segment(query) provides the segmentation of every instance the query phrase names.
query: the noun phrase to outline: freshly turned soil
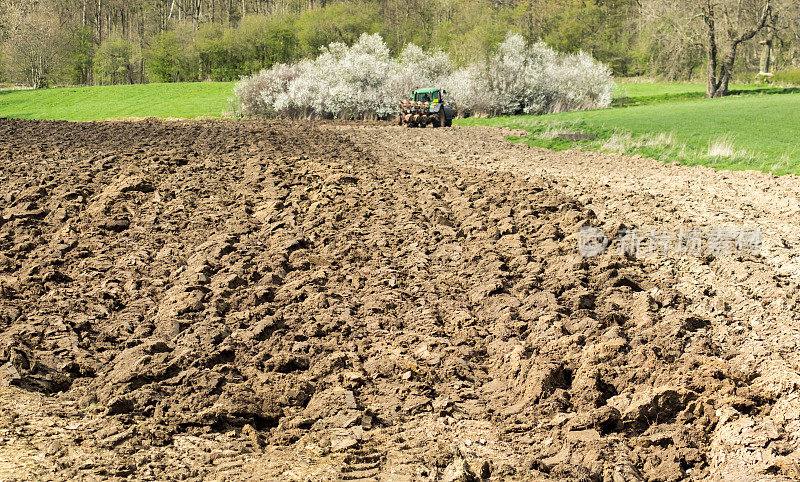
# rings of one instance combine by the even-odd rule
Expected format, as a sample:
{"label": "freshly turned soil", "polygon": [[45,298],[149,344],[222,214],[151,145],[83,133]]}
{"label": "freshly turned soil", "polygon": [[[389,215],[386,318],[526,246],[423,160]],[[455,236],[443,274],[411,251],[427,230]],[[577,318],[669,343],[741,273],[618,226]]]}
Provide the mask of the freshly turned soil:
{"label": "freshly turned soil", "polygon": [[[378,124],[259,121],[155,121],[88,123],[0,120],[0,475],[1,479],[274,480],[690,480],[738,476],[776,480],[800,477],[800,418],[796,254],[799,181],[756,173],[724,173],[593,153],[544,151],[506,142],[500,129],[408,129]],[[611,234],[626,227],[677,229],[747,221],[763,226],[762,254],[638,258],[612,251],[585,260],[578,252],[578,231],[589,224]]]}

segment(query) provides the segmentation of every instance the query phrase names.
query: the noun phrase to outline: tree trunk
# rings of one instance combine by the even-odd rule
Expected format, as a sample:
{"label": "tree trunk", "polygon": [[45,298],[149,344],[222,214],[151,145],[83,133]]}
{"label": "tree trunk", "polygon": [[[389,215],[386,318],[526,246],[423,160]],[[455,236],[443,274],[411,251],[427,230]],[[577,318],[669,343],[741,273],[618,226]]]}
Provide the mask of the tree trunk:
{"label": "tree trunk", "polygon": [[704,17],[707,28],[708,43],[707,46],[707,96],[710,98],[716,96],[717,86],[716,72],[717,70],[717,49],[715,23],[715,16],[714,5],[711,0],[708,0]]}
{"label": "tree trunk", "polygon": [[716,89],[713,97],[723,97],[728,95],[729,91],[729,85],[732,78],[737,48],[737,44],[733,44],[729,53],[724,59],[720,68],[720,75],[717,81]]}
{"label": "tree trunk", "polygon": [[[707,97],[712,98],[725,97],[729,92],[729,86],[733,73],[737,51],[740,44],[751,39],[767,25],[767,21],[771,16],[771,0],[764,0],[764,6],[760,17],[756,25],[736,36],[732,32],[728,31],[728,53],[720,65],[718,59],[718,48],[716,36],[716,21],[714,0],[706,0],[703,10],[703,15],[707,28],[708,43],[707,48]],[[719,66],[719,74],[717,72]]]}
{"label": "tree trunk", "polygon": [[771,28],[766,39],[760,42],[762,47],[760,55],[759,69],[761,74],[767,74],[771,72],[772,68],[772,50],[775,34]]}
{"label": "tree trunk", "polygon": [[102,43],[103,38],[102,33],[102,5],[101,0],[97,0],[96,11],[97,33],[97,40],[98,44]]}

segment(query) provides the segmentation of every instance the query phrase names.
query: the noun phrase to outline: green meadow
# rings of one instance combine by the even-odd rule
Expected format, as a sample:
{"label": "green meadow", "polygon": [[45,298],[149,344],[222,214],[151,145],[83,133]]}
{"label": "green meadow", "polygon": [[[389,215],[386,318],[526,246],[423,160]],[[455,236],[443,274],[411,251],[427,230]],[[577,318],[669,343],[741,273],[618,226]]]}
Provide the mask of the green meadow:
{"label": "green meadow", "polygon": [[0,117],[85,121],[148,117],[173,118],[221,117],[228,106],[228,99],[233,97],[233,82],[198,82],[194,83],[161,83],[105,86],[67,87],[33,90],[0,90]]}

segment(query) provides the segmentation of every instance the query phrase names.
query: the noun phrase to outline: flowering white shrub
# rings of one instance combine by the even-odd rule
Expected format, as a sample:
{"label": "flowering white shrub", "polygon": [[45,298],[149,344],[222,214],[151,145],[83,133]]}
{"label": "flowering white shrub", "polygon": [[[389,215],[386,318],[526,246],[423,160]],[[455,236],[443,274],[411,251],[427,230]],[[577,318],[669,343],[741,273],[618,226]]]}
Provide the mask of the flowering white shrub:
{"label": "flowering white shrub", "polygon": [[248,112],[275,117],[280,116],[287,116],[288,112],[278,106],[278,98],[285,96],[290,84],[297,78],[302,70],[302,63],[293,65],[278,64],[269,70],[265,70],[258,74],[243,80],[234,86],[234,93],[242,107]]}
{"label": "flowering white shrub", "polygon": [[243,114],[296,118],[330,118],[353,119],[388,118],[396,114],[398,101],[409,97],[413,88],[436,86],[446,89],[445,99],[461,116],[552,112],[603,107],[610,105],[614,87],[609,68],[583,52],[571,55],[560,55],[541,42],[530,45],[519,35],[508,35],[485,64],[474,64],[455,71],[448,54],[441,51],[427,51],[410,43],[395,60],[380,36],[364,34],[350,47],[340,43],[334,43],[323,49],[316,59],[302,61],[290,66],[281,64],[240,81],[234,89]]}
{"label": "flowering white shrub", "polygon": [[608,67],[582,52],[572,55],[559,54],[542,42],[530,45],[519,35],[508,35],[490,58],[485,67],[472,68],[454,74],[458,81],[450,83],[448,99],[458,98],[459,113],[495,115],[534,114],[607,107],[611,101],[615,85]]}
{"label": "flowering white shrub", "polygon": [[455,71],[442,81],[440,86],[446,90],[445,102],[453,108],[462,117],[480,114],[489,114],[496,99],[493,98],[489,88],[485,65],[475,64]]}
{"label": "flowering white shrub", "polygon": [[522,112],[527,104],[527,97],[530,90],[525,78],[525,72],[528,62],[528,58],[525,40],[519,35],[509,35],[498,47],[486,70],[488,88],[493,94],[494,100],[489,115]]}
{"label": "flowering white shrub", "polygon": [[408,44],[401,53],[398,59],[397,69],[389,80],[392,90],[406,98],[413,89],[422,86],[430,86],[449,76],[453,71],[452,63],[448,55],[440,50],[426,52],[421,48],[413,44]]}
{"label": "flowering white shrub", "polygon": [[528,114],[533,113],[544,113],[552,111],[551,107],[554,101],[561,96],[560,90],[562,80],[557,70],[559,61],[558,54],[541,41],[529,47],[526,51],[524,74],[525,84],[527,88],[524,98],[523,112]]}
{"label": "flowering white shrub", "polygon": [[611,74],[610,68],[603,64],[598,62],[590,55],[584,52],[580,52],[563,58],[556,64],[556,76],[560,86],[559,95],[553,102],[548,111],[553,112],[576,110],[583,110],[600,107],[606,107],[611,103],[615,87]]}
{"label": "flowering white shrub", "polygon": [[[351,48],[337,42],[323,49],[321,54],[313,63],[309,72],[297,79],[294,83],[306,83],[310,85],[300,87],[300,92],[309,89],[323,91],[319,104],[311,104],[315,114],[321,117],[335,117],[352,119],[376,116],[382,118],[394,113],[395,106],[391,99],[387,99],[384,92],[388,73],[396,71],[396,61],[392,58],[386,45],[378,34],[370,35],[363,34]],[[300,96],[294,95],[297,101],[303,100]]]}

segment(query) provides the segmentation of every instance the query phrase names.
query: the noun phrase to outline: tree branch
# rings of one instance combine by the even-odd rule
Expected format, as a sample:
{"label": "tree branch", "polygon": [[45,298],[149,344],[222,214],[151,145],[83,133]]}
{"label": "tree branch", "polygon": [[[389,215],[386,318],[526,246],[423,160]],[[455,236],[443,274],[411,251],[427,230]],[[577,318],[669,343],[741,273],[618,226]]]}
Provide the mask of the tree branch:
{"label": "tree branch", "polygon": [[765,0],[765,2],[760,19],[755,27],[749,30],[744,32],[739,36],[731,40],[732,44],[734,47],[741,43],[751,39],[766,26],[767,20],[769,19],[771,11],[771,0]]}

